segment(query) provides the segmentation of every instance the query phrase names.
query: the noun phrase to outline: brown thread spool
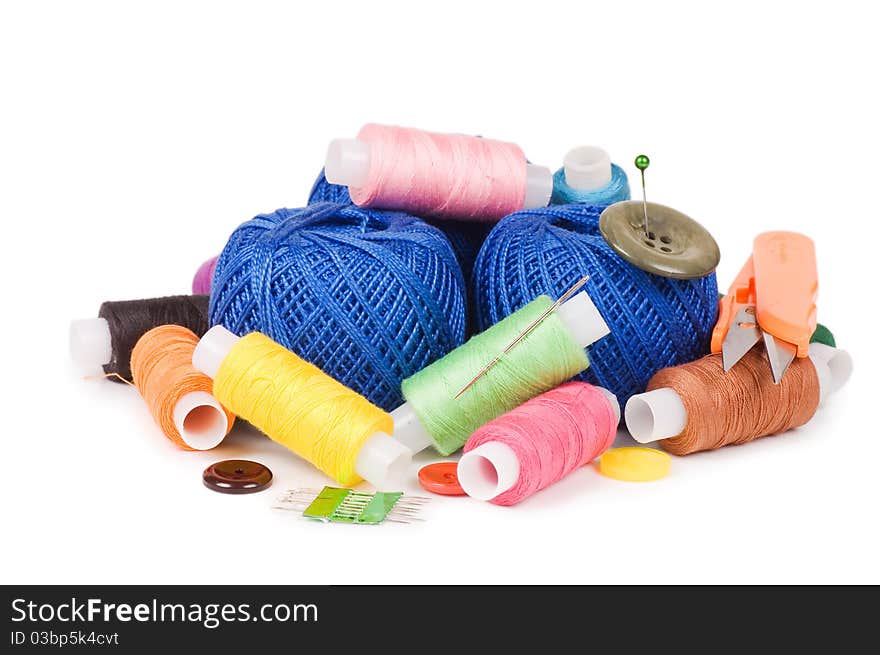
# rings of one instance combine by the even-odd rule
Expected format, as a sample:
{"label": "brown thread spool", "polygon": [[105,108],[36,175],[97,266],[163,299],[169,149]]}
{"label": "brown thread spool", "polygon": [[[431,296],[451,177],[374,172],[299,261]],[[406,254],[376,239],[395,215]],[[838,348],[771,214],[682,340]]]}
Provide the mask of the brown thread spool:
{"label": "brown thread spool", "polygon": [[[679,398],[686,415],[684,427],[676,436],[662,439],[659,444],[671,454],[682,455],[743,443],[798,427],[809,421],[815,413],[820,401],[820,380],[813,362],[808,358],[796,358],[778,385],[774,384],[765,349],[757,347],[748,352],[730,371],[724,372],[720,355],[710,355],[690,363],[661,370],[652,377],[647,388],[649,392],[670,388]],[[626,407],[627,424],[636,439],[641,441],[645,428],[639,424],[646,420],[644,394],[632,398]]]}
{"label": "brown thread spool", "polygon": [[192,331],[178,325],[163,325],[148,331],[139,339],[132,352],[131,365],[133,381],[157,423],[167,437],[181,447],[190,450],[206,450],[217,446],[231,429],[234,421],[234,415],[223,407],[212,395],[213,380],[193,367],[192,356],[199,339]]}

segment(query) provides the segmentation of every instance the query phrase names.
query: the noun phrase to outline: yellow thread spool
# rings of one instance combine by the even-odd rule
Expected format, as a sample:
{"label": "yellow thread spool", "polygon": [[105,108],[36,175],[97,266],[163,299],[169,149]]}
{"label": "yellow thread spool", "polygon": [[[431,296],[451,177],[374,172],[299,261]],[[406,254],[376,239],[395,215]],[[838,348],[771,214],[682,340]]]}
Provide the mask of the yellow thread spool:
{"label": "yellow thread spool", "polygon": [[193,365],[214,379],[213,391],[219,401],[272,438],[308,461],[341,484],[350,486],[365,478],[378,487],[387,487],[402,477],[411,458],[411,452],[389,436],[394,427],[390,415],[314,366],[260,333],[251,333],[240,339],[221,326],[215,326],[202,339],[193,356]]}

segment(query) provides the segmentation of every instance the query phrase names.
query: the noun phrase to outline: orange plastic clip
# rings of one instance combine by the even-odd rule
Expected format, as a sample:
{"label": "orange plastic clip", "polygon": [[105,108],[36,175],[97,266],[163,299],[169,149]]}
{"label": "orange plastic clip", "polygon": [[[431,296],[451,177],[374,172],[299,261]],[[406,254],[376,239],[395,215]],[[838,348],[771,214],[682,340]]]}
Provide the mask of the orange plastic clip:
{"label": "orange plastic clip", "polygon": [[719,319],[712,333],[711,353],[721,352],[723,343],[735,316],[745,306],[754,305],[756,322],[762,331],[797,347],[797,357],[807,357],[809,349],[809,342],[817,324],[815,299],[818,291],[818,280],[814,244],[807,236],[792,232],[776,231],[759,234],[754,241],[753,252],[729,289],[728,294],[719,301]]}
{"label": "orange plastic clip", "polygon": [[792,232],[777,231],[760,234],[754,241],[753,257],[756,303],[756,319],[761,329],[777,338],[797,346],[797,356],[802,358],[808,355],[810,339],[817,326],[816,300],[818,289],[818,278],[814,242],[804,235]]}

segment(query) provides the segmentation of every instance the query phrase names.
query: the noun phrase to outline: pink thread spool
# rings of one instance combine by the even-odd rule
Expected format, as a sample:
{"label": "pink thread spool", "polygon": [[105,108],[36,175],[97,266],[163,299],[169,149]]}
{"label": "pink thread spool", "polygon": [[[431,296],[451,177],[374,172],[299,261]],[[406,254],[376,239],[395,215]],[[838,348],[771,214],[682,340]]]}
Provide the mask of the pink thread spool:
{"label": "pink thread spool", "polygon": [[330,143],[325,164],[326,179],[331,183],[348,186],[352,201],[359,206],[401,210],[422,216],[493,222],[514,211],[547,206],[553,189],[552,174],[548,168],[529,164],[520,148],[515,144],[463,135],[438,134],[409,128],[366,124],[355,139],[337,139]]}
{"label": "pink thread spool", "polygon": [[581,382],[569,382],[534,398],[478,429],[470,438],[464,448],[465,453],[459,461],[457,472],[459,483],[469,496],[499,505],[514,505],[560,480],[573,471],[594,459],[613,444],[620,415],[618,402],[610,391]]}
{"label": "pink thread spool", "polygon": [[192,283],[192,292],[196,295],[209,295],[211,290],[212,281],[214,272],[219,256],[215,256],[201,264],[194,276]]}

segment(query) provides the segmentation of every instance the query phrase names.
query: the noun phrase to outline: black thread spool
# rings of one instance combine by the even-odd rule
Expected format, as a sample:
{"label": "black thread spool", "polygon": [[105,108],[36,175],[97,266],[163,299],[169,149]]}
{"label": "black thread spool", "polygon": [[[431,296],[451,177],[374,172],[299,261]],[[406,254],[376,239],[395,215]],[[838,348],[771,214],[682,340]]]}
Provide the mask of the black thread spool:
{"label": "black thread spool", "polygon": [[104,302],[99,309],[98,318],[77,320],[72,322],[70,328],[70,349],[72,358],[86,370],[93,370],[100,366],[110,378],[119,381],[115,376],[131,382],[130,358],[133,348],[142,335],[156,327],[169,324],[186,327],[201,337],[208,329],[208,295],[185,295],[148,299]]}

